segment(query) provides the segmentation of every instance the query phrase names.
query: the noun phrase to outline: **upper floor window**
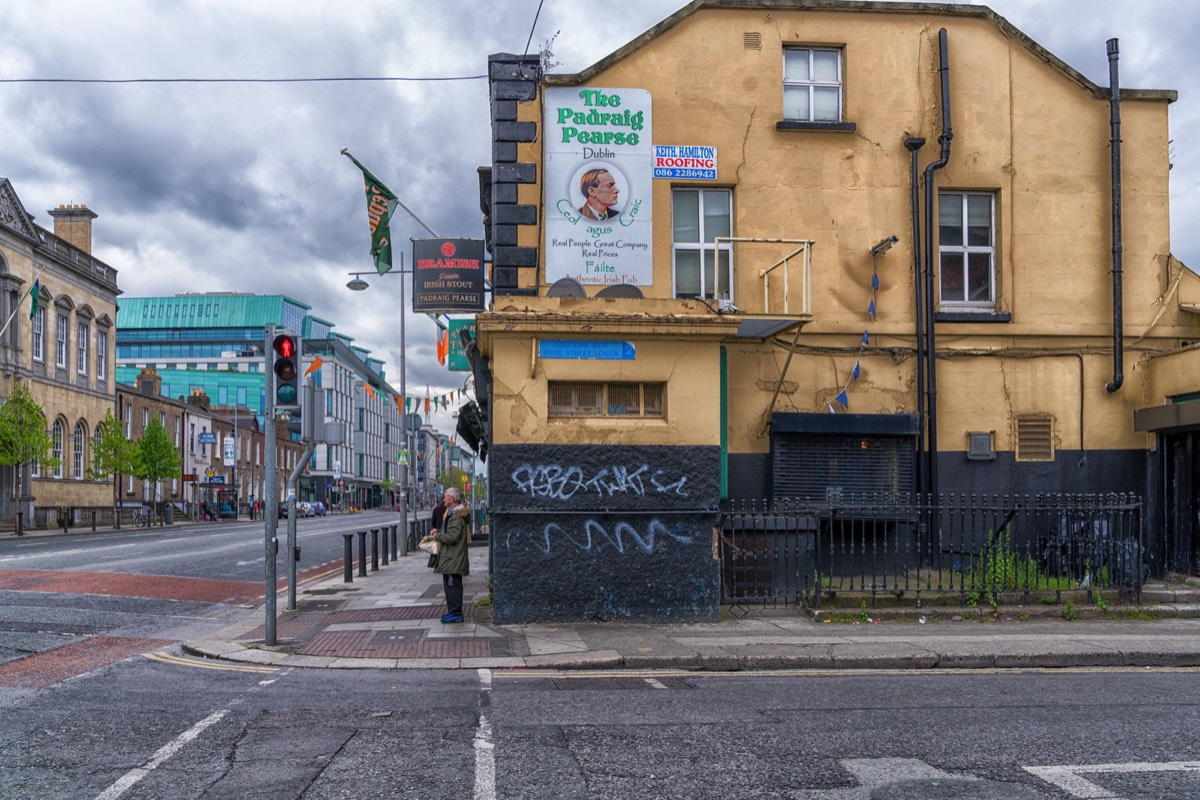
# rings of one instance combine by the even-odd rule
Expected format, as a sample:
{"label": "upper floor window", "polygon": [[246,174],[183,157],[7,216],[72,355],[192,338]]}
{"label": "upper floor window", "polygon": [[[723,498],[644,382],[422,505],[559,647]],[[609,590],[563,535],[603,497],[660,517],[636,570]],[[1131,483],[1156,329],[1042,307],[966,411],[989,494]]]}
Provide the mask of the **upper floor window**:
{"label": "upper floor window", "polygon": [[841,122],[842,95],[841,66],[841,50],[834,48],[816,48],[796,47],[784,49],[783,115],[786,120],[806,122]]}
{"label": "upper floor window", "polygon": [[39,307],[35,313],[32,322],[32,356],[34,360],[40,362],[44,360],[44,339],[46,316],[44,308]]}
{"label": "upper floor window", "polygon": [[732,243],[723,241],[719,246],[713,241],[717,237],[728,237],[732,235],[731,220],[731,191],[727,189],[675,189],[672,193],[672,247],[675,297],[726,300],[732,301]]}
{"label": "upper floor window", "polygon": [[56,348],[56,366],[60,368],[66,368],[67,364],[68,330],[68,316],[60,313],[57,317]]}
{"label": "upper floor window", "polygon": [[80,374],[87,374],[88,366],[88,361],[89,327],[86,323],[80,322],[77,326],[77,372]]}
{"label": "upper floor window", "polygon": [[96,376],[98,380],[105,380],[107,376],[107,362],[108,334],[103,331],[97,331],[96,358]]}
{"label": "upper floor window", "polygon": [[994,195],[984,192],[940,192],[938,200],[940,294],[941,306],[995,308],[995,260]]}

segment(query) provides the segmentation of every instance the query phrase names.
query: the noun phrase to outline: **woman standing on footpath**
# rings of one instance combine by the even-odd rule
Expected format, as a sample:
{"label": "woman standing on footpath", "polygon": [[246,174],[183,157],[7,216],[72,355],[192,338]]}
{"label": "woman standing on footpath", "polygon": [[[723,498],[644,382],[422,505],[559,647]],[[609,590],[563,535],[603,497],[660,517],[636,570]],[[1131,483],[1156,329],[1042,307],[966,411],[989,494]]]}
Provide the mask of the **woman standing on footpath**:
{"label": "woman standing on footpath", "polygon": [[469,559],[468,554],[470,509],[462,500],[462,494],[457,488],[451,487],[444,492],[443,499],[446,509],[441,530],[425,539],[435,539],[441,544],[435,572],[443,575],[443,584],[448,612],[440,620],[445,624],[463,622],[463,578],[469,574]]}

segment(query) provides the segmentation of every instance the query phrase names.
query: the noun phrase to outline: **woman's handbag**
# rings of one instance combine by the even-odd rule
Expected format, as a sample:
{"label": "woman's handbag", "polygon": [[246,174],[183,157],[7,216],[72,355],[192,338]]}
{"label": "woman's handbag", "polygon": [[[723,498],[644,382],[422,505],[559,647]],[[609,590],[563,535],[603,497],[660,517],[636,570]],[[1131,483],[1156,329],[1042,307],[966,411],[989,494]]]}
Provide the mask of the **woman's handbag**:
{"label": "woman's handbag", "polygon": [[440,551],[440,543],[435,539],[421,540],[417,546],[419,550],[421,550],[436,556]]}

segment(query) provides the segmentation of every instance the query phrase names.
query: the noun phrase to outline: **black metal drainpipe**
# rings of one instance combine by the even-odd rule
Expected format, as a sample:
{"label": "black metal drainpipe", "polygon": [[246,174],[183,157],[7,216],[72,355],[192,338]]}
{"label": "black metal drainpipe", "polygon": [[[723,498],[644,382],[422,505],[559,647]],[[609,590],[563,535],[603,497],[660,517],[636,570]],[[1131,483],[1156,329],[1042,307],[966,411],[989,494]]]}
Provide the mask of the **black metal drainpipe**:
{"label": "black metal drainpipe", "polygon": [[919,496],[927,491],[923,462],[925,427],[924,402],[924,326],[923,305],[920,209],[920,175],[918,163],[918,151],[925,143],[925,139],[920,137],[908,137],[904,143],[911,155],[911,201],[913,236],[913,255],[915,290],[916,376],[916,407],[918,426],[915,490]]}
{"label": "black metal drainpipe", "polygon": [[935,203],[933,173],[948,163],[953,135],[950,114],[950,95],[947,32],[943,27],[939,32],[942,123],[942,134],[937,138],[941,146],[940,158],[926,167],[924,179],[925,183],[925,223],[926,241],[925,264],[925,308],[927,367],[927,402],[928,414],[927,437],[927,469],[928,492],[935,503],[938,490],[937,459],[937,413],[935,321],[934,260],[936,248],[934,237],[934,223]]}
{"label": "black metal drainpipe", "polygon": [[1122,218],[1120,152],[1120,110],[1118,64],[1118,38],[1111,38],[1107,43],[1110,83],[1111,158],[1112,166],[1112,262],[1114,372],[1112,381],[1106,385],[1107,392],[1114,393],[1120,389],[1123,383],[1123,351]]}

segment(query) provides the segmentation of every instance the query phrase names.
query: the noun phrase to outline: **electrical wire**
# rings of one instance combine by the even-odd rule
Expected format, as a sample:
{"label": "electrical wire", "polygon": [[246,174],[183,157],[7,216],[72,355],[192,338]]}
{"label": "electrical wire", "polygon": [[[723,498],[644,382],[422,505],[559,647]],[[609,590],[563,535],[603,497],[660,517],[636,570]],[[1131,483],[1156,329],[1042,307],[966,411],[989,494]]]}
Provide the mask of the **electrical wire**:
{"label": "electrical wire", "polygon": [[544,0],[539,0],[538,8],[535,14],[525,49],[523,54],[523,58],[528,55],[529,49]]}
{"label": "electrical wire", "polygon": [[0,79],[0,84],[39,83],[93,84],[137,84],[182,83],[244,83],[248,84],[291,83],[348,82],[442,82],[487,79],[487,74],[476,75],[439,77],[328,77],[306,78],[155,78],[109,79],[51,78],[16,78]]}

